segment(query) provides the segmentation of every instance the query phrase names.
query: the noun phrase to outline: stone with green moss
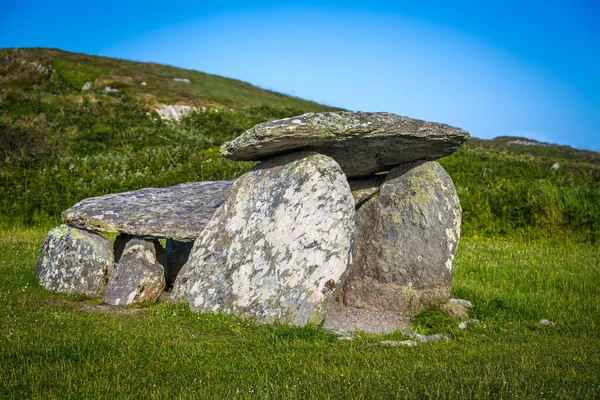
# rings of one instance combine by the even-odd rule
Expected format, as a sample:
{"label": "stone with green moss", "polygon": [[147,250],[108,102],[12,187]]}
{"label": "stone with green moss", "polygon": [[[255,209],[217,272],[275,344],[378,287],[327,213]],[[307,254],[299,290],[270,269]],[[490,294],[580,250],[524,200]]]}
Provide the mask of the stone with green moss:
{"label": "stone with green moss", "polygon": [[342,284],[350,260],[355,223],[354,201],[346,178],[336,161],[325,155],[310,153],[281,156],[262,163],[238,179],[234,184],[228,198],[196,241],[189,258],[177,277],[172,295],[172,300],[186,300],[194,311],[220,312],[251,318],[260,323],[280,322],[295,325],[321,322],[328,301],[332,300]]}
{"label": "stone with green moss", "polygon": [[263,160],[273,156],[300,150],[310,150],[328,155],[336,160],[348,177],[367,176],[380,171],[387,171],[395,166],[417,160],[432,160],[452,154],[469,138],[469,134],[464,130],[447,125],[419,120],[387,113],[349,112],[328,112],[324,113],[308,113],[295,117],[268,122],[257,125],[237,138],[221,146],[221,155],[236,161],[254,161]]}
{"label": "stone with green moss", "polygon": [[453,261],[460,235],[461,211],[459,200],[451,178],[437,162],[418,161],[397,167],[389,172],[378,196],[367,201],[357,212],[357,219],[354,258],[349,277],[344,288],[344,301],[348,306],[364,308],[383,309],[409,313],[414,313],[427,306],[442,303],[450,297],[453,269]]}
{"label": "stone with green moss", "polygon": [[67,294],[82,294],[88,296],[101,296],[114,267],[113,246],[109,241],[96,234],[65,225],[61,225],[49,231],[42,248],[40,256],[35,272],[41,286],[51,291]]}
{"label": "stone with green moss", "polygon": [[227,198],[232,181],[207,181],[181,184],[165,188],[148,188],[139,190],[84,199],[62,213],[63,222],[71,226],[95,232],[120,233],[145,238],[167,238],[189,243],[197,238],[216,210]]}

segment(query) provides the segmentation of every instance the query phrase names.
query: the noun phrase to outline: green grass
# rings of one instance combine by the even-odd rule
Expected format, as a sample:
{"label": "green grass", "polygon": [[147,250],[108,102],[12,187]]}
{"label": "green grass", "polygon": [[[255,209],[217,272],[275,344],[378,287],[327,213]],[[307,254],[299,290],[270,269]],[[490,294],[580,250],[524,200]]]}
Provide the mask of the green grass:
{"label": "green grass", "polygon": [[[425,333],[447,333],[452,340],[406,348],[385,348],[374,344],[383,338],[402,339],[400,332],[384,336],[362,335],[347,343],[316,327],[294,328],[276,325],[256,326],[239,319],[217,315],[191,313],[187,307],[160,303],[125,314],[82,311],[82,307],[97,305],[101,300],[52,294],[38,287],[33,271],[46,229],[13,228],[0,237],[0,319],[0,397],[5,398],[374,398],[598,398],[600,394],[600,250],[597,246],[547,241],[520,242],[472,237],[461,242],[457,256],[453,296],[472,300],[475,306],[470,315],[481,322],[461,331],[455,321],[431,309],[417,316],[415,330]],[[541,317],[554,321],[555,326],[539,326]]]}

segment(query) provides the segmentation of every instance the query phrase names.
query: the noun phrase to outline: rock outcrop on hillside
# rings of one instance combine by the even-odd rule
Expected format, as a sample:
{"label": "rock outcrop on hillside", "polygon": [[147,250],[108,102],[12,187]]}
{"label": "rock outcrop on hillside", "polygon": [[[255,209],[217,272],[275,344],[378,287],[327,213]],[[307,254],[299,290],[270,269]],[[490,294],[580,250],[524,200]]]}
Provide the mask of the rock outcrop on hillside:
{"label": "rock outcrop on hillside", "polygon": [[[341,112],[304,115],[258,125],[222,147],[222,155],[237,160],[261,160],[259,164],[234,182],[215,182],[181,185],[165,189],[150,189],[84,200],[63,213],[63,220],[73,228],[121,233],[115,244],[117,270],[110,279],[105,302],[119,305],[156,298],[167,280],[173,301],[187,301],[193,311],[226,313],[248,318],[260,323],[281,322],[296,325],[324,322],[328,328],[340,331],[363,329],[379,332],[399,329],[407,317],[432,304],[440,304],[449,300],[454,256],[460,235],[461,208],[452,180],[434,159],[453,153],[469,138],[467,132],[447,125],[416,120],[387,113],[362,113]],[[42,261],[49,250],[43,250],[39,276],[43,283],[58,265]],[[166,251],[151,240],[168,238]],[[151,285],[145,280],[147,271],[154,271]],[[65,255],[76,259],[82,255],[76,252]],[[141,293],[150,286],[155,289],[146,294]],[[52,231],[47,242],[55,241]]]}

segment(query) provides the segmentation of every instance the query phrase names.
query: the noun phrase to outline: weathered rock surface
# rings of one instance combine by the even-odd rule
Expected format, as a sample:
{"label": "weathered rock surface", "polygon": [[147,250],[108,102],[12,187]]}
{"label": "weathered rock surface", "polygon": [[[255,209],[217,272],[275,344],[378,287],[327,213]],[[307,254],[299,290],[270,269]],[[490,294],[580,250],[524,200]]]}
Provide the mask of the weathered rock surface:
{"label": "weathered rock surface", "polygon": [[151,188],[84,199],[62,213],[63,221],[71,226],[96,232],[122,233],[144,238],[169,238],[184,242],[195,240],[210,220],[216,210],[226,199],[233,181],[208,182],[187,183],[165,188]]}
{"label": "weathered rock surface", "polygon": [[344,301],[347,306],[360,308],[381,309],[412,313],[428,305],[446,302],[450,295],[454,256],[460,235],[461,209],[452,180],[443,168],[436,162],[419,161],[397,167],[389,172],[378,196],[367,201],[357,212],[357,217],[354,262],[344,288]]}
{"label": "weathered rock surface", "polygon": [[43,245],[35,273],[39,279],[41,286],[48,290],[66,294],[83,294],[89,296],[97,296],[101,295],[114,268],[113,248],[110,242],[99,235],[64,225],[60,225],[49,232]]}
{"label": "weathered rock surface", "polygon": [[355,222],[354,202],[346,178],[336,162],[328,156],[313,153],[287,155],[270,160],[257,166],[236,181],[227,200],[219,210],[195,243],[189,260],[179,273],[172,295],[173,300],[186,299],[193,310],[219,312],[253,318],[260,323],[280,322],[296,325],[321,322],[327,301],[333,296],[341,285],[350,260]]}
{"label": "weathered rock surface", "polygon": [[221,155],[233,160],[244,161],[258,161],[280,154],[301,150],[310,150],[328,155],[335,159],[348,177],[367,176],[380,171],[386,171],[395,166],[418,160],[433,160],[453,153],[470,137],[466,131],[443,124],[424,121],[387,113],[347,112],[328,112],[326,113],[308,113],[300,116],[259,124],[232,141],[225,143],[221,148]]}
{"label": "weathered rock surface", "polygon": [[155,242],[136,238],[132,238],[126,243],[119,261],[116,265],[114,273],[111,276],[104,294],[103,302],[110,305],[122,306],[156,300],[162,292],[165,286],[164,267],[158,263],[156,246],[161,246]]}

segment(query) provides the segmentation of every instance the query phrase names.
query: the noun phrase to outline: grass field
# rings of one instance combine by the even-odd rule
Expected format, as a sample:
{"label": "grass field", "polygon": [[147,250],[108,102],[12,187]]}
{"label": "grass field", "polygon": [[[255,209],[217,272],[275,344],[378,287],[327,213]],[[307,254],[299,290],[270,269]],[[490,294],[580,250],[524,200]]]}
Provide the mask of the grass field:
{"label": "grass field", "polygon": [[[415,331],[423,333],[447,333],[451,340],[408,348],[380,347],[376,343],[384,338],[402,339],[400,332],[385,336],[360,335],[352,341],[342,341],[317,327],[255,326],[231,317],[193,314],[186,307],[162,303],[111,314],[98,309],[99,299],[68,297],[47,292],[38,287],[33,271],[46,229],[12,228],[0,238],[0,364],[0,397],[10,399],[37,398],[156,398],[424,398],[599,398],[600,390],[600,249],[596,246],[554,241],[529,242],[474,237],[462,240],[457,255],[453,296],[474,301],[471,316],[480,322],[459,330],[457,321],[436,310],[426,310],[415,319]],[[545,327],[537,323],[543,318],[556,323]]]}

